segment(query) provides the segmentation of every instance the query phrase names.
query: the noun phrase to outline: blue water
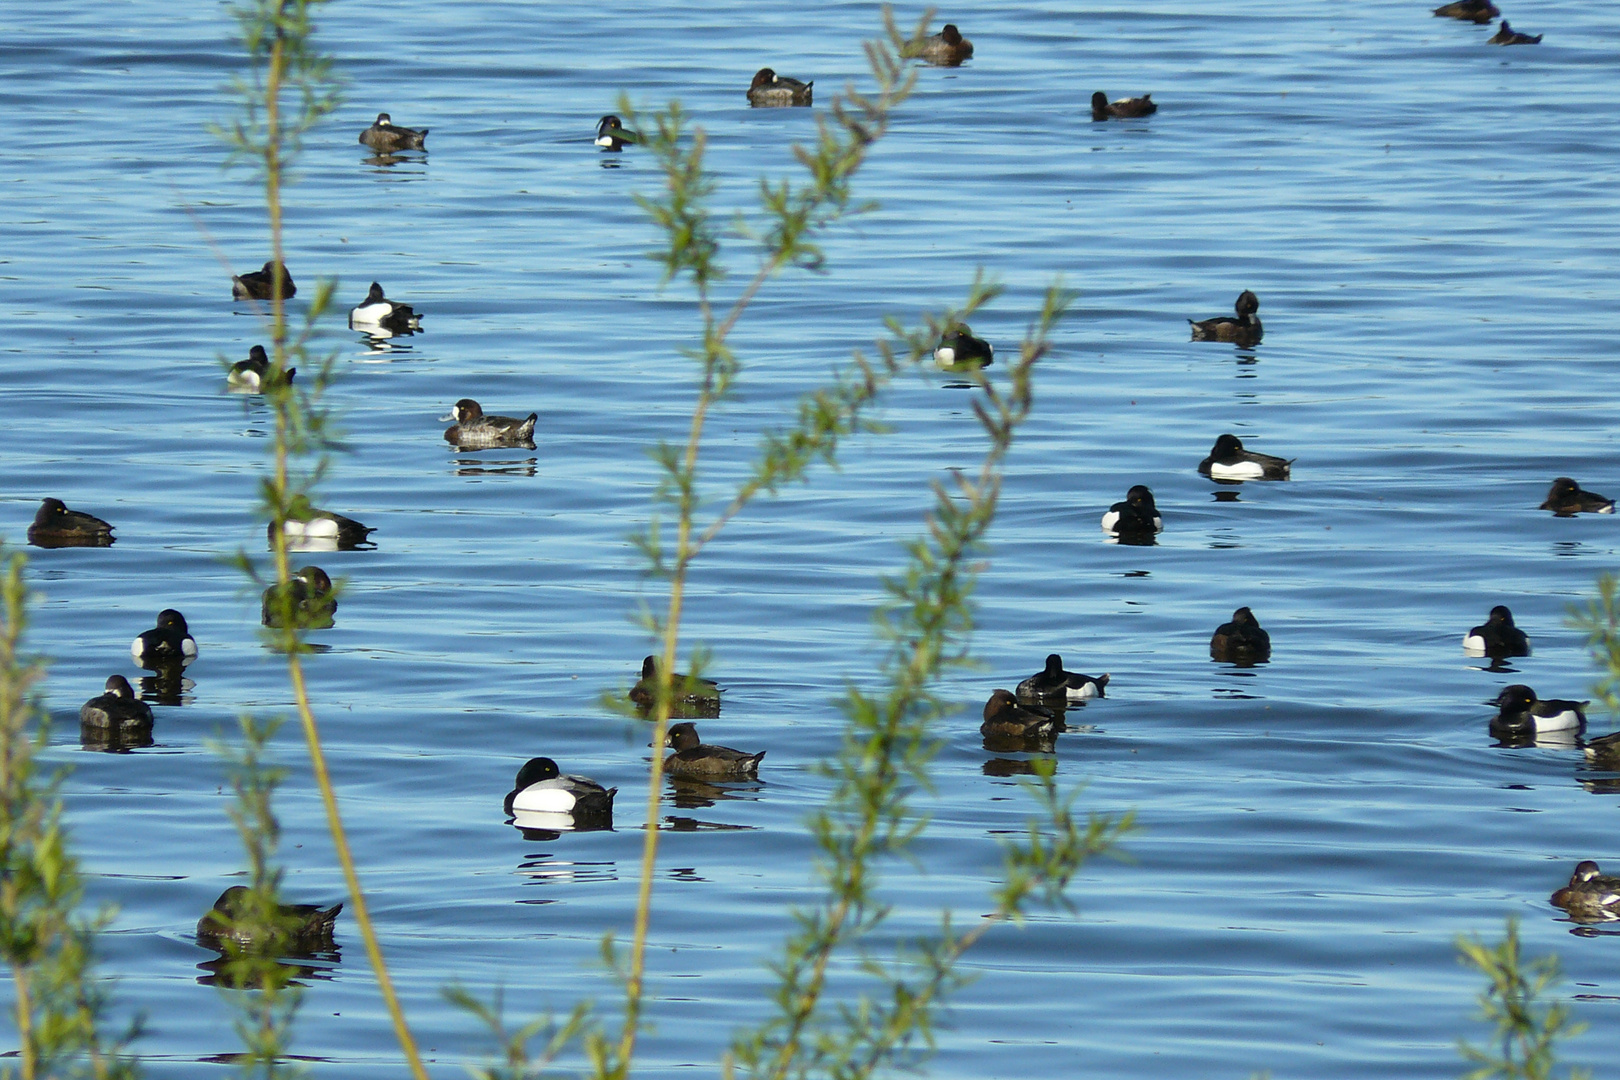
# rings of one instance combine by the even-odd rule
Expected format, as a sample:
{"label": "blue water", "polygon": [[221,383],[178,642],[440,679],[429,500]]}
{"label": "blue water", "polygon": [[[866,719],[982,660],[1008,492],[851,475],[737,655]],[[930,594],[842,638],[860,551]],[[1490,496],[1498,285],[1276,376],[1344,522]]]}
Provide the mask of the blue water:
{"label": "blue water", "polygon": [[[1020,828],[1028,806],[976,731],[984,698],[1036,670],[1048,651],[1114,681],[1056,746],[1059,775],[1092,811],[1138,814],[1126,860],[1090,864],[1072,892],[1079,909],[990,935],[938,1042],[937,1076],[1456,1076],[1480,978],[1455,964],[1454,938],[1521,917],[1527,954],[1558,953],[1575,1016],[1594,1025],[1568,1052],[1588,1064],[1620,1053],[1614,935],[1577,936],[1545,898],[1583,857],[1617,865],[1615,782],[1570,747],[1494,748],[1484,701],[1518,680],[1551,697],[1587,697],[1595,673],[1565,613],[1616,560],[1616,518],[1555,519],[1535,509],[1555,475],[1620,495],[1614,421],[1620,107],[1608,92],[1620,27],[1605,8],[1555,1],[1506,11],[1541,46],[1488,48],[1490,29],[1432,17],[1423,3],[1312,7],[1246,0],[1222,8],[981,5],[941,12],[977,44],[967,67],[927,70],[856,186],[882,206],[826,238],[830,273],[774,279],[733,339],[747,372],[706,446],[713,500],[745,470],[758,432],[896,316],[957,303],[980,266],[1007,289],[972,325],[1009,356],[1056,274],[1080,294],[1038,373],[1035,410],[1013,453],[978,612],[978,670],[954,674],[921,866],[888,877],[895,935],[925,932],[946,905],[970,923],[998,876],[997,837]],[[334,4],[319,38],[349,82],[343,107],[309,138],[288,198],[288,262],[305,298],[323,275],[341,280],[320,344],[338,352],[337,406],[347,443],[320,501],[377,527],[377,550],[319,556],[349,587],[307,670],[384,947],[436,1075],[458,1075],[485,1045],[438,987],[502,988],[515,1014],[616,996],[596,957],[603,932],[628,933],[638,866],[646,732],[596,704],[601,689],[628,685],[649,646],[628,616],[659,599],[629,544],[657,477],[645,448],[685,434],[696,320],[685,290],[659,288],[652,230],[630,197],[661,186],[645,154],[601,155],[590,136],[623,90],[647,107],[677,95],[707,132],[721,210],[750,206],[756,178],[792,168],[791,141],[814,135],[814,110],[748,110],[742,92],[758,66],[816,82],[818,108],[865,67],[858,46],[879,24],[873,4]],[[255,398],[224,394],[221,366],[265,337],[249,306],[229,302],[229,277],[268,258],[262,202],[206,127],[233,114],[223,88],[242,67],[224,8],[134,2],[0,13],[0,99],[10,122],[0,157],[0,420],[8,434],[0,532],[17,544],[44,495],[115,523],[111,550],[30,550],[35,650],[51,658],[52,760],[71,765],[67,812],[97,900],[121,908],[103,944],[122,1012],[145,1011],[153,1076],[213,1076],[237,1042],[190,930],[242,862],[211,737],[288,702],[284,673],[257,638],[258,599],[221,557],[264,547],[252,506],[270,419]],[[735,1025],[761,1018],[773,947],[811,893],[805,817],[827,791],[812,765],[836,749],[843,679],[871,682],[870,612],[929,501],[926,485],[982,453],[969,395],[934,373],[898,385],[882,410],[893,433],[850,442],[841,469],[749,509],[695,573],[687,627],[714,649],[727,704],[704,738],[768,754],[759,783],[669,804],[650,960],[651,1019],[640,1065],[649,1076],[712,1063]],[[126,643],[169,605],[184,611],[202,647],[183,706],[158,708],[156,746],[120,756],[81,750],[73,714],[113,671],[132,675]],[[296,1047],[320,1076],[398,1076],[397,1059],[357,936],[343,918],[340,958],[312,982]],[[622,789],[618,830],[525,841],[499,812],[517,765],[537,753]],[[294,728],[279,739],[293,772],[280,800],[292,897],[333,900],[342,889]],[[436,420],[461,396],[504,414],[540,413],[536,451],[452,452]],[[1216,490],[1194,467],[1223,430],[1296,461],[1291,482]],[[373,279],[424,314],[425,333],[374,351],[342,322]],[[1509,604],[1536,647],[1512,672],[1483,672],[1458,643],[1495,603]],[[1133,483],[1150,484],[1167,523],[1156,548],[1107,545],[1097,517]],[[1271,664],[1242,671],[1208,661],[1210,631],[1249,604],[1275,641]],[[1186,319],[1224,314],[1244,287],[1259,294],[1266,339],[1254,350],[1187,341]],[[379,167],[355,140],[379,110],[430,132],[427,154]],[[1085,107],[1093,89],[1160,102],[1150,120],[1093,125]],[[756,264],[746,242],[730,241],[731,290]]]}

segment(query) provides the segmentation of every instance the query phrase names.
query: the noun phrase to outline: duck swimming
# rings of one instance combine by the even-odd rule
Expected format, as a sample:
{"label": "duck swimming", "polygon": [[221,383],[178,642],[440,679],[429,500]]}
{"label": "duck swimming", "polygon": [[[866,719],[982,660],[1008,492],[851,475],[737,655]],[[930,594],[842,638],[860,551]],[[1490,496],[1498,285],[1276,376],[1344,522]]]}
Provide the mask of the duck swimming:
{"label": "duck swimming", "polygon": [[1499,706],[1499,713],[1490,723],[1489,734],[1501,742],[1518,742],[1530,740],[1539,735],[1557,732],[1579,732],[1584,730],[1586,719],[1583,711],[1591,702],[1559,699],[1538,699],[1534,690],[1525,685],[1515,684],[1504,688],[1498,696],[1486,703]]}
{"label": "duck swimming", "polygon": [[533,448],[532,437],[538,414],[532,412],[524,419],[484,414],[479,403],[471,399],[459,399],[450,413],[439,420],[454,420],[456,424],[444,432],[445,441],[465,449],[482,449],[527,444],[528,448]]}
{"label": "duck swimming", "polygon": [[746,94],[749,103],[755,107],[808,106],[812,104],[813,90],[813,81],[808,83],[795,79],[778,75],[769,67],[758,70]]}
{"label": "duck swimming", "polygon": [[1536,44],[1542,41],[1543,35],[1529,35],[1512,30],[1507,20],[1503,18],[1497,33],[1488,40],[1487,44],[1498,45],[1523,45]]}
{"label": "duck swimming", "polygon": [[1230,481],[1253,480],[1287,480],[1291,475],[1291,461],[1283,458],[1246,450],[1240,438],[1228,433],[1218,437],[1209,455],[1198,465],[1198,472],[1214,480]]}
{"label": "duck swimming", "polygon": [[1158,105],[1151,101],[1151,94],[1145,94],[1138,98],[1121,98],[1109,103],[1105,92],[1098,91],[1093,94],[1091,101],[1092,119],[1096,121],[1145,117],[1156,112]]}
{"label": "duck swimming", "polygon": [[985,340],[972,335],[971,330],[966,324],[957,323],[944,333],[934,352],[934,357],[939,367],[948,368],[963,365],[990,366],[993,361],[993,347]]}
{"label": "duck swimming", "polygon": [[[721,692],[717,684],[710,680],[676,672],[672,677],[672,704],[676,706],[718,706]],[[655,704],[658,675],[657,660],[649,654],[644,660],[641,671],[641,677],[628,693],[632,702],[644,708],[650,708]]]}
{"label": "duck swimming", "polygon": [[1471,629],[1463,640],[1463,647],[1470,654],[1499,658],[1529,656],[1531,652],[1526,633],[1515,626],[1511,610],[1502,604],[1491,608],[1487,622]]}
{"label": "duck swimming", "polygon": [[153,723],[153,714],[149,704],[136,698],[133,688],[123,675],[113,675],[106,680],[104,693],[85,702],[80,709],[81,728],[94,731],[112,733],[125,737],[150,736]]}
{"label": "duck swimming", "polygon": [[1129,489],[1125,500],[1112,505],[1100,520],[1102,530],[1122,538],[1144,538],[1151,541],[1153,535],[1163,529],[1163,521],[1157,509],[1150,489],[1138,483]]}
{"label": "duck swimming", "polygon": [[1235,302],[1236,317],[1217,317],[1200,321],[1188,320],[1191,327],[1191,340],[1229,342],[1245,346],[1256,344],[1263,338],[1263,326],[1256,313],[1260,304],[1255,293],[1244,289]]}
{"label": "duck swimming", "polygon": [[[376,546],[367,538],[377,528],[366,526],[354,519],[311,506],[306,498],[299,496],[293,503],[284,522],[284,538],[290,550],[309,551],[354,550]],[[267,525],[267,538],[273,546],[275,535],[275,523],[270,521]]]}
{"label": "duck swimming", "polygon": [[1614,513],[1615,501],[1599,494],[1582,489],[1576,481],[1567,477],[1558,477],[1553,481],[1547,498],[1538,508],[1552,511],[1556,516],[1565,517],[1585,512],[1604,514]]}
{"label": "duck swimming", "polygon": [[267,261],[261,270],[233,276],[233,298],[238,300],[249,299],[268,300],[272,298],[272,288],[273,274],[279,269],[283,299],[290,299],[296,295],[296,287],[284,264]]}
{"label": "duck swimming", "polygon": [[1105,696],[1105,688],[1111,676],[1106,673],[1096,678],[1064,670],[1062,656],[1055,653],[1047,656],[1045,669],[1019,682],[1014,695],[1021,702],[1043,705],[1065,705]]}
{"label": "duck swimming", "polygon": [[621,119],[615,115],[610,114],[602,117],[598,124],[594,144],[606,150],[619,152],[625,144],[635,144],[640,142],[639,133],[623,128]]}
{"label": "duck swimming", "polygon": [[1455,18],[1480,24],[1488,23],[1500,14],[1499,9],[1489,0],[1457,0],[1433,9],[1434,16]]}
{"label": "duck swimming", "polygon": [[273,386],[291,382],[296,373],[296,368],[288,368],[279,380],[270,379],[272,363],[263,345],[253,345],[249,357],[232,365],[227,374],[227,389],[238,392],[259,393]]}
{"label": "duck swimming", "polygon": [[114,544],[113,526],[101,519],[87,513],[68,509],[62,501],[53,497],[46,497],[26,533],[28,544],[43,548],[80,547],[106,547]]}
{"label": "duck swimming", "polygon": [[903,59],[920,59],[934,66],[958,66],[973,56],[974,50],[971,41],[963,37],[956,24],[948,23],[942,27],[941,32],[915,41],[909,41],[902,45],[899,56]]}
{"label": "duck swimming", "polygon": [[1585,860],[1579,863],[1572,874],[1568,885],[1555,891],[1550,898],[1550,903],[1565,910],[1573,917],[1586,921],[1615,920],[1620,919],[1620,877],[1602,875],[1597,862]]}
{"label": "duck swimming", "polygon": [[157,615],[156,626],[139,634],[131,643],[131,653],[137,664],[147,670],[171,669],[188,665],[194,661],[198,654],[197,643],[191,635],[184,616],[175,609],[165,609]]}
{"label": "duck swimming", "polygon": [[687,721],[672,725],[667,732],[666,745],[674,751],[665,758],[663,768],[668,775],[680,778],[706,780],[751,779],[757,777],[759,765],[767,751],[752,754],[727,747],[701,743],[694,723]]}
{"label": "duck swimming", "polygon": [[987,737],[1009,737],[1024,738],[1049,736],[1060,730],[1061,720],[1044,706],[1020,704],[1012,693],[1004,689],[995,689],[984,707],[981,734]]}
{"label": "duck swimming", "polygon": [[228,941],[241,950],[284,951],[297,954],[305,954],[332,948],[335,920],[343,907],[342,901],[327,908],[305,904],[277,904],[275,926],[243,926],[238,921],[248,914],[249,888],[238,885],[226,889],[197,923],[197,939],[208,947],[224,952]]}
{"label": "duck swimming", "polygon": [[261,622],[266,627],[280,627],[289,611],[295,614],[298,625],[306,629],[324,629],[334,626],[334,615],[338,605],[333,593],[333,584],[328,574],[320,566],[302,566],[292,574],[284,589],[276,583],[264,590],[261,599]]}
{"label": "duck swimming", "polygon": [[382,287],[375,280],[370,286],[366,300],[351,310],[349,317],[349,329],[354,330],[365,330],[369,328],[380,328],[394,334],[410,334],[420,330],[420,316],[416,314],[410,305],[386,299]]}
{"label": "duck swimming", "polygon": [[577,819],[611,818],[613,800],[618,788],[605,788],[595,781],[581,776],[561,774],[555,760],[545,757],[529,759],[517,773],[512,791],[504,799],[504,809],[509,816],[521,812],[567,814]]}
{"label": "duck swimming", "polygon": [[1587,761],[1597,767],[1620,772],[1620,732],[1615,732],[1587,741],[1583,749]]}
{"label": "duck swimming", "polygon": [[378,114],[374,123],[360,134],[358,142],[382,153],[404,150],[425,149],[425,139],[430,129],[417,130],[394,125],[389,114],[385,112]]}
{"label": "duck swimming", "polygon": [[1218,627],[1210,641],[1210,653],[1213,660],[1238,664],[1250,664],[1269,660],[1271,649],[1269,634],[1259,625],[1250,608],[1245,606],[1234,611],[1231,621]]}

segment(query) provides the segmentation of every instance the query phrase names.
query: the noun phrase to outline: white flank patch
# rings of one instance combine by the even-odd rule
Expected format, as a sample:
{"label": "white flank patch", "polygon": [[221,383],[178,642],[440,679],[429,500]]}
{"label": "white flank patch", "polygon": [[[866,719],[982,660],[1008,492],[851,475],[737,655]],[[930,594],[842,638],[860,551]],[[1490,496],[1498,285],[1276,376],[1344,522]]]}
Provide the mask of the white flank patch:
{"label": "white flank patch", "polygon": [[1462,644],[1465,651],[1472,655],[1483,656],[1486,650],[1486,644],[1482,636],[1470,633],[1463,640]]}
{"label": "white flank patch", "polygon": [[515,796],[512,806],[514,812],[521,810],[534,812],[571,814],[577,800],[573,792],[559,785],[556,780],[549,780],[530,785]]}
{"label": "white flank patch", "polygon": [[1577,729],[1581,723],[1580,714],[1573,710],[1567,710],[1550,716],[1534,716],[1535,729],[1538,733],[1564,731]]}
{"label": "white flank patch", "polygon": [[1243,461],[1233,465],[1227,465],[1219,463],[1211,463],[1211,477],[1225,479],[1256,479],[1264,476],[1264,469],[1261,464],[1250,461]]}
{"label": "white flank patch", "polygon": [[1111,533],[1116,531],[1121,515],[1119,512],[1111,510],[1102,515],[1101,526],[1102,530]]}

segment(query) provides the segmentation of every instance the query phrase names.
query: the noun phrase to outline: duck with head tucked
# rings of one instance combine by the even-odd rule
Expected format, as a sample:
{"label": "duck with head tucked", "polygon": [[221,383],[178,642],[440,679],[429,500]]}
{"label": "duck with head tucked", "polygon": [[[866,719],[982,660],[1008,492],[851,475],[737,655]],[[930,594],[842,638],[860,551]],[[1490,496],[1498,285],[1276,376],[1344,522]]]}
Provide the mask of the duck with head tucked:
{"label": "duck with head tucked", "polygon": [[[374,548],[376,543],[369,541],[369,534],[378,530],[355,520],[333,512],[313,507],[305,496],[299,495],[292,500],[283,524],[284,538],[289,550],[307,551],[357,550]],[[267,538],[273,545],[275,537],[275,522],[267,523]]]}
{"label": "duck with head tucked", "polygon": [[113,528],[108,522],[87,513],[68,509],[62,501],[53,497],[46,497],[26,533],[28,544],[43,548],[82,547],[108,547],[114,543]]}
{"label": "duck with head tucked", "polygon": [[1241,440],[1233,434],[1226,433],[1218,436],[1209,455],[1198,465],[1198,473],[1217,481],[1270,480],[1286,480],[1290,477],[1292,460],[1247,450]]}
{"label": "duck with head tucked", "polygon": [[390,113],[383,112],[378,114],[374,123],[360,134],[358,142],[382,153],[419,149],[425,150],[425,138],[429,132],[427,128],[416,130],[392,124]]}
{"label": "duck with head tucked", "polygon": [[204,946],[224,952],[229,942],[242,951],[282,952],[304,954],[332,949],[335,920],[343,907],[342,901],[328,907],[305,904],[279,904],[265,926],[253,923],[246,918],[250,915],[250,889],[237,885],[226,889],[198,922],[197,938]]}
{"label": "duck with head tucked", "polygon": [[594,144],[602,149],[615,152],[621,151],[624,145],[640,143],[639,133],[623,128],[621,119],[617,115],[610,114],[602,117],[598,123]]}
{"label": "duck with head tucked", "polygon": [[459,399],[450,412],[439,421],[454,420],[455,424],[443,433],[446,441],[463,449],[473,450],[502,447],[524,446],[533,449],[532,437],[538,414],[533,412],[523,419],[496,415],[485,415],[479,403],[471,399]]}
{"label": "duck with head tucked", "polygon": [[1104,92],[1098,91],[1093,94],[1091,101],[1092,118],[1094,122],[1116,119],[1125,119],[1145,117],[1156,112],[1158,107],[1156,103],[1152,102],[1150,93],[1137,98],[1123,98],[1110,102]]}
{"label": "duck with head tucked", "polygon": [[1487,622],[1471,629],[1462,641],[1465,651],[1472,655],[1496,658],[1531,656],[1530,644],[1524,631],[1516,626],[1510,609],[1503,605],[1496,605],[1490,611]]}
{"label": "duck with head tucked", "polygon": [[672,777],[703,780],[736,780],[757,778],[760,763],[766,752],[749,753],[727,747],[702,743],[694,723],[687,721],[672,725],[667,732],[666,746],[674,751],[664,759],[664,771]]}
{"label": "duck with head tucked", "polygon": [[1246,665],[1268,661],[1271,653],[1269,633],[1262,628],[1249,607],[1245,606],[1234,611],[1231,621],[1218,627],[1210,641],[1210,656],[1214,661]]}
{"label": "duck with head tucked", "polygon": [[1612,514],[1615,509],[1615,501],[1600,494],[1582,489],[1576,481],[1567,477],[1558,477],[1553,481],[1546,500],[1538,508],[1551,511],[1555,516],[1566,517],[1582,513]]}
{"label": "duck with head tucked", "polygon": [[338,603],[334,596],[334,586],[328,574],[320,567],[311,565],[301,567],[294,571],[285,587],[272,585],[263,591],[261,598],[261,621],[264,626],[275,628],[283,625],[289,615],[304,629],[325,629],[333,626],[335,613]]}
{"label": "duck with head tucked", "polygon": [[1568,912],[1572,918],[1583,921],[1605,921],[1620,920],[1620,877],[1603,875],[1596,861],[1583,860],[1574,869],[1568,885],[1557,890],[1550,897],[1551,904]]}
{"label": "duck with head tucked", "polygon": [[1489,0],[1457,0],[1433,9],[1433,15],[1440,17],[1449,17],[1480,24],[1488,23],[1500,14],[1499,9]]}
{"label": "duck with head tucked", "polygon": [[1200,321],[1188,320],[1191,327],[1191,340],[1228,342],[1251,347],[1263,338],[1263,326],[1257,315],[1259,304],[1256,294],[1249,290],[1244,290],[1235,301],[1236,317],[1221,316]]}
{"label": "duck with head tucked", "polygon": [[290,299],[296,295],[296,286],[284,264],[267,261],[261,270],[233,276],[233,298],[240,300],[249,299],[268,300],[272,298],[272,284],[279,272],[282,299]]}
{"label": "duck with head tucked", "polygon": [[249,357],[232,365],[227,374],[227,389],[234,392],[247,393],[260,393],[273,387],[290,383],[296,374],[296,368],[289,368],[278,378],[274,375],[272,363],[263,345],[255,345],[250,348]]}
{"label": "duck with head tucked", "polygon": [[778,75],[770,67],[759,69],[753,78],[746,95],[751,107],[765,107],[811,106],[813,96],[813,83]]}
{"label": "duck with head tucked", "polygon": [[1529,35],[1512,30],[1507,20],[1503,19],[1497,32],[1487,43],[1494,45],[1526,45],[1537,44],[1542,41],[1543,34]]}
{"label": "duck with head tucked", "polygon": [[1017,685],[1015,696],[1019,701],[1044,706],[1063,706],[1105,696],[1105,689],[1111,677],[1106,673],[1095,678],[1075,672],[1065,671],[1061,654],[1052,653],[1048,656],[1043,670],[1023,680]]}
{"label": "duck with head tucked", "polygon": [[939,34],[922,37],[902,44],[900,55],[902,59],[920,59],[934,66],[959,66],[974,55],[973,43],[964,37],[954,23],[946,23]]}
{"label": "duck with head tucked", "polygon": [[987,737],[1034,738],[1047,737],[1061,730],[1061,718],[1045,706],[1021,704],[1012,693],[1004,689],[995,689],[984,707],[980,734]]}

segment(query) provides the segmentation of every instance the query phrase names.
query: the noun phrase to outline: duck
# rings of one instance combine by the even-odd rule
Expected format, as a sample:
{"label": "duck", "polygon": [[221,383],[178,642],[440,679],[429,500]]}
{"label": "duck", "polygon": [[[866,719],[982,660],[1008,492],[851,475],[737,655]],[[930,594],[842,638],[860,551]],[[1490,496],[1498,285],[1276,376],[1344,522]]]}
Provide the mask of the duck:
{"label": "duck", "polygon": [[1433,9],[1433,15],[1441,17],[1449,17],[1481,24],[1488,23],[1500,14],[1499,9],[1489,0],[1457,0]]}
{"label": "duck", "polygon": [[990,366],[993,361],[993,348],[986,340],[973,336],[969,325],[958,322],[943,334],[934,352],[934,358],[939,367],[948,368],[959,365],[970,364],[982,367]]}
{"label": "duck", "polygon": [[1557,477],[1552,483],[1547,498],[1538,508],[1552,511],[1555,516],[1572,516],[1581,512],[1606,514],[1614,513],[1615,501],[1599,494],[1582,489],[1576,481],[1567,477]]}
{"label": "duck", "polygon": [[282,585],[274,584],[263,591],[261,599],[261,622],[266,627],[281,627],[289,609],[296,612],[298,625],[306,629],[323,629],[332,627],[338,603],[333,594],[333,584],[328,574],[320,567],[310,565],[297,568],[286,584],[284,593]]}
{"label": "duck", "polygon": [[604,115],[599,121],[596,132],[595,145],[606,150],[619,152],[625,144],[638,144],[641,139],[639,133],[623,128],[621,119],[614,114]]}
{"label": "duck", "polygon": [[291,382],[296,373],[296,368],[288,368],[279,380],[271,378],[271,361],[263,345],[255,345],[250,348],[249,357],[232,365],[227,374],[227,388],[237,392],[257,393],[276,385],[283,385]]}
{"label": "duck", "polygon": [[1553,892],[1550,897],[1551,904],[1565,910],[1574,917],[1590,920],[1620,920],[1620,877],[1602,875],[1596,861],[1584,860],[1576,865],[1568,885]]}
{"label": "duck", "polygon": [[1091,105],[1093,121],[1105,121],[1109,119],[1141,118],[1155,113],[1158,107],[1156,103],[1152,102],[1150,93],[1137,98],[1120,98],[1110,103],[1105,93],[1097,90],[1092,96]]}
{"label": "duck", "polygon": [[1248,346],[1258,343],[1263,337],[1263,326],[1256,314],[1259,304],[1256,294],[1249,290],[1244,290],[1235,301],[1236,318],[1223,316],[1200,321],[1188,320],[1191,327],[1191,340],[1228,342]]}
{"label": "duck", "polygon": [[184,616],[176,609],[165,609],[158,614],[155,627],[143,632],[134,639],[131,645],[131,654],[139,666],[148,670],[160,670],[189,665],[198,657],[198,646],[191,634]]}
{"label": "duck", "polygon": [[[672,705],[717,705],[721,691],[714,681],[676,672],[672,677]],[[629,692],[630,700],[641,707],[650,708],[655,704],[658,674],[656,657],[649,655],[644,659],[640,678]]]}
{"label": "duck", "polygon": [[813,82],[805,82],[776,74],[773,69],[766,67],[756,73],[746,93],[750,105],[759,107],[808,106],[812,104]]}
{"label": "duck", "polygon": [[538,414],[533,411],[524,419],[494,415],[485,415],[479,403],[471,399],[460,399],[454,405],[450,414],[440,417],[440,421],[452,420],[456,423],[444,432],[444,440],[465,449],[478,449],[510,446],[525,443],[532,447],[532,437]]}
{"label": "duck", "polygon": [[200,943],[222,952],[227,951],[227,943],[232,943],[240,950],[283,950],[293,953],[308,953],[331,947],[335,921],[344,904],[340,902],[328,907],[306,904],[276,904],[276,926],[243,926],[238,921],[248,914],[250,891],[246,886],[237,885],[226,889],[197,923],[197,936]]}
{"label": "duck", "polygon": [[1214,480],[1230,481],[1253,480],[1288,480],[1291,473],[1292,460],[1247,450],[1237,436],[1227,433],[1218,436],[1209,455],[1198,466],[1198,472]]}
{"label": "duck", "polygon": [[425,138],[430,130],[426,128],[418,130],[393,125],[390,114],[384,112],[378,114],[374,123],[360,134],[357,142],[384,153],[402,150],[425,149]]}
{"label": "duck", "polygon": [[1523,630],[1516,627],[1510,609],[1503,605],[1497,605],[1492,608],[1486,623],[1472,628],[1463,639],[1463,647],[1470,654],[1497,658],[1529,656],[1531,651],[1527,636]]}
{"label": "duck", "polygon": [[271,261],[266,261],[261,270],[233,276],[233,298],[239,300],[249,299],[268,300],[272,298],[272,280],[278,269],[282,285],[282,299],[290,299],[296,295],[296,286],[284,264]]}
{"label": "duck", "polygon": [[[377,529],[342,515],[312,507],[306,498],[299,496],[289,508],[284,525],[284,538],[292,550],[354,550],[371,543],[367,537]],[[274,544],[275,523],[267,523],[267,538]]]}
{"label": "duck", "polygon": [[1524,740],[1543,734],[1559,732],[1582,732],[1586,723],[1585,709],[1591,702],[1556,699],[1538,699],[1534,690],[1526,685],[1516,684],[1504,688],[1498,696],[1486,703],[1499,706],[1499,713],[1490,723],[1489,732],[1492,737],[1504,742]]}
{"label": "duck", "polygon": [[1157,509],[1150,488],[1139,484],[1130,488],[1124,501],[1114,503],[1102,517],[1101,526],[1103,531],[1119,536],[1150,537],[1163,529],[1163,521]]}
{"label": "duck", "polygon": [[1586,742],[1582,750],[1588,762],[1597,767],[1620,771],[1620,732],[1614,732]]}
{"label": "duck", "polygon": [[366,300],[351,310],[349,317],[349,329],[356,330],[379,327],[393,334],[409,334],[420,330],[420,317],[410,305],[386,299],[380,283],[373,281],[370,286]]}
{"label": "duck", "polygon": [[1222,662],[1248,664],[1269,660],[1271,649],[1269,634],[1259,624],[1249,607],[1245,606],[1234,610],[1231,621],[1217,628],[1210,641],[1210,652],[1212,659]]}
{"label": "duck", "polygon": [[27,543],[43,548],[76,547],[108,547],[116,541],[111,524],[96,516],[83,512],[68,509],[60,499],[48,497],[43,500],[27,533]]}
{"label": "duck", "polygon": [[1061,654],[1048,654],[1044,669],[1018,683],[1015,692],[1016,698],[1022,702],[1040,705],[1062,705],[1103,697],[1110,675],[1106,673],[1096,678],[1064,670]]}
{"label": "duck", "polygon": [[672,725],[667,732],[666,746],[674,751],[665,758],[663,766],[665,773],[673,777],[704,780],[756,779],[760,763],[767,751],[752,754],[727,747],[702,743],[694,723],[687,721]]}
{"label": "duck", "polygon": [[1521,45],[1536,44],[1542,42],[1543,34],[1529,35],[1512,30],[1507,20],[1503,19],[1496,34],[1488,40],[1487,44],[1498,45]]}
{"label": "duck", "polygon": [[509,816],[521,812],[558,813],[578,818],[611,818],[613,800],[618,788],[605,788],[596,781],[581,776],[561,774],[557,763],[549,757],[535,757],[526,762],[516,775],[513,790],[505,796],[504,810]]}
{"label": "duck", "polygon": [[946,23],[940,33],[905,43],[900,49],[901,59],[919,59],[936,66],[958,66],[974,55],[973,43],[962,35],[955,24]]}
{"label": "duck", "polygon": [[105,692],[85,702],[81,707],[79,715],[82,728],[94,731],[114,733],[128,737],[150,736],[153,724],[153,714],[150,706],[135,696],[134,689],[123,675],[112,675],[105,681]]}
{"label": "duck", "polygon": [[1002,736],[1023,737],[1049,736],[1060,730],[1060,719],[1050,710],[1042,706],[1019,703],[1014,694],[1004,689],[995,689],[984,707],[981,734],[988,737]]}

